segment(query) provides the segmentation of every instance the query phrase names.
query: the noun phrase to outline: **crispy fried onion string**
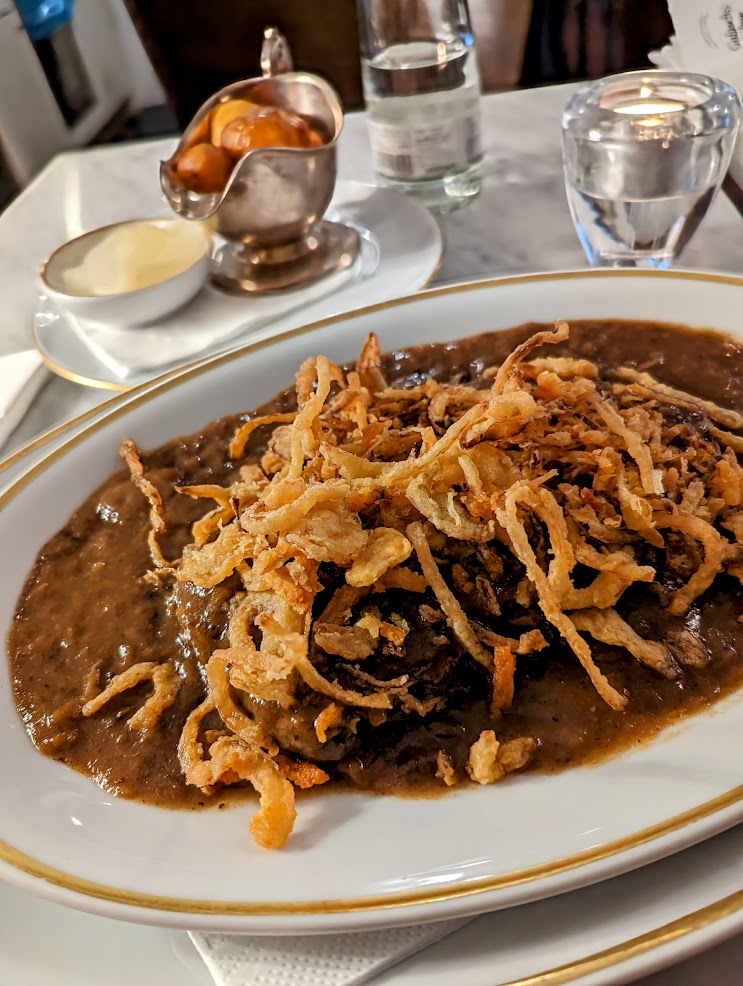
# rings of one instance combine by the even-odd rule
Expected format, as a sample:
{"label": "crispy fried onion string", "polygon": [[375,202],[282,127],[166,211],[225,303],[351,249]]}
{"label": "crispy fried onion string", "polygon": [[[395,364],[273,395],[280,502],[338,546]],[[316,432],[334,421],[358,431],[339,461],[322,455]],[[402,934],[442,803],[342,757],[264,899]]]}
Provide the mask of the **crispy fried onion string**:
{"label": "crispy fried onion string", "polygon": [[669,609],[675,615],[682,615],[686,613],[694,600],[710,587],[716,575],[720,570],[724,561],[727,542],[713,526],[701,517],[678,513],[654,517],[655,527],[659,529],[670,529],[697,540],[702,544],[704,552],[704,560],[685,585],[674,593]]}
{"label": "crispy fried onion string", "polygon": [[[680,663],[705,663],[704,647],[681,626],[665,643],[644,638],[626,619],[625,591],[642,583],[673,616],[683,616],[723,569],[743,580],[743,433],[743,416],[658,382],[650,374],[625,367],[608,380],[593,361],[564,354],[531,356],[535,348],[567,341],[566,323],[528,337],[475,385],[434,378],[394,388],[386,380],[378,339],[369,335],[355,370],[342,370],[322,356],[305,361],[296,377],[296,411],[270,412],[239,425],[228,450],[241,460],[261,432],[263,454],[243,464],[229,487],[205,483],[178,488],[180,494],[217,504],[192,526],[192,541],[170,565],[157,542],[166,528],[162,499],[131,440],[121,446],[133,480],[150,504],[149,547],[160,585],[185,583],[206,596],[219,587],[229,598],[227,632],[204,665],[206,697],[187,718],[178,749],[185,780],[210,794],[226,784],[249,783],[259,792],[261,806],[250,827],[260,846],[282,846],[295,822],[294,789],[328,781],[325,745],[372,730],[391,714],[446,715],[448,695],[422,690],[415,662],[405,662],[407,648],[425,631],[425,647],[442,647],[474,661],[495,721],[516,700],[519,662],[533,652],[555,646],[556,630],[577,658],[599,695],[614,710],[624,709],[629,698],[596,665],[589,640],[615,647],[663,677],[677,677]],[[467,775],[477,783],[491,783],[528,763],[536,744],[530,736],[500,742],[492,728],[473,739],[467,762],[455,762],[445,744],[436,752],[435,775],[448,787]],[[116,675],[99,695],[84,695],[83,715],[100,712],[115,695],[150,680],[155,690],[128,722],[133,729],[151,729],[175,696],[178,679],[171,665],[146,662]],[[286,748],[304,713],[318,764]],[[284,716],[293,723],[288,733],[276,725]]]}
{"label": "crispy fried onion string", "polygon": [[642,663],[668,678],[676,677],[677,669],[670,653],[664,645],[658,642],[644,640],[612,607],[603,609],[585,609],[570,615],[577,629],[588,633],[597,640],[607,644],[625,648]]}
{"label": "crispy fried onion string", "polygon": [[433,556],[422,524],[415,522],[407,526],[407,535],[415,550],[424,575],[445,615],[449,625],[464,648],[484,667],[491,669],[493,664],[493,657],[479,642],[459,602],[444,580]]}
{"label": "crispy fried onion string", "polygon": [[525,483],[515,484],[506,494],[503,507],[497,509],[498,519],[510,537],[514,553],[524,566],[529,579],[535,586],[540,607],[548,621],[558,630],[570,646],[589,676],[597,691],[610,707],[621,711],[625,706],[628,699],[613,688],[605,676],[594,663],[589,646],[577,631],[574,623],[563,611],[548,577],[539,565],[524,524],[518,513],[519,504],[534,508],[536,500],[533,490]]}
{"label": "crispy fried onion string", "polygon": [[166,528],[162,499],[157,487],[145,476],[139,450],[135,442],[128,438],[121,443],[120,454],[128,466],[132,481],[147,499],[150,505],[150,528],[148,534],[148,545],[153,563],[158,570],[168,568],[169,564],[164,557],[160,548],[158,537]]}
{"label": "crispy fried onion string", "polygon": [[170,663],[141,662],[131,666],[114,676],[109,683],[99,694],[85,702],[81,710],[83,716],[87,717],[98,712],[114,698],[148,680],[152,682],[154,690],[144,703],[127,721],[127,725],[136,731],[147,732],[153,729],[163,712],[174,703],[180,683],[180,677]]}
{"label": "crispy fried onion string", "polygon": [[670,402],[677,402],[681,404],[692,404],[704,410],[711,419],[731,429],[743,429],[743,415],[735,411],[721,407],[716,404],[659,382],[648,373],[624,366],[618,371],[617,375],[621,379],[635,382],[645,387],[655,395]]}

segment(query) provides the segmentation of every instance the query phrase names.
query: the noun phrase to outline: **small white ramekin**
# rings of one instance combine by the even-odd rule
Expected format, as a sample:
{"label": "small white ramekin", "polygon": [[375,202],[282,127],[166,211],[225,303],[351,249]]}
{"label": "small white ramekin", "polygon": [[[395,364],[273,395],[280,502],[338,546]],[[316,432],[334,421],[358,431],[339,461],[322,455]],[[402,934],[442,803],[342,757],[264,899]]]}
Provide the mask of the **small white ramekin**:
{"label": "small white ramekin", "polygon": [[[203,285],[209,273],[211,252],[211,232],[205,224],[173,218],[131,220],[102,227],[70,240],[55,250],[41,267],[39,278],[43,292],[73,314],[87,320],[125,327],[144,327],[171,313],[191,300]],[[161,227],[175,227],[181,235],[193,237],[201,241],[201,248],[195,261],[178,273],[163,280],[142,288],[113,294],[72,294],[65,290],[63,272],[80,264],[88,251],[101,239],[117,228],[145,222]]]}

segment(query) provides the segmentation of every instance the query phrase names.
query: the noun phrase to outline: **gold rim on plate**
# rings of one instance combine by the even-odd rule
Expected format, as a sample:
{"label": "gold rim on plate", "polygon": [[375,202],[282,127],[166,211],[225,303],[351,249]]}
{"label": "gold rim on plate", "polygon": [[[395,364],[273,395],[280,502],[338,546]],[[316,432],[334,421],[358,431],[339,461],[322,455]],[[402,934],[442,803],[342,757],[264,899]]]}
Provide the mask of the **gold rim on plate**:
{"label": "gold rim on plate", "polygon": [[487,877],[434,890],[426,889],[360,897],[291,902],[259,901],[254,902],[205,900],[145,893],[111,886],[82,878],[53,867],[0,840],[0,860],[25,873],[83,896],[96,898],[117,904],[170,913],[225,916],[282,917],[327,914],[347,914],[442,902],[474,896],[485,892],[507,889],[566,873],[648,844],[743,801],[743,784],[723,795],[662,822],[604,845],[555,860],[492,877]]}
{"label": "gold rim on plate", "polygon": [[[259,902],[199,900],[141,893],[88,881],[45,864],[0,840],[0,859],[15,869],[80,895],[101,899],[116,904],[167,912],[222,916],[279,916],[351,913],[450,900],[520,885],[567,872],[650,843],[743,801],[743,784],[714,799],[660,823],[600,847],[513,872],[449,887],[356,898],[297,902]],[[719,283],[743,287],[743,276],[676,271],[586,270],[519,275],[462,283],[380,303],[352,312],[329,317],[191,364],[140,385],[125,396],[116,397],[54,430],[0,463],[1,470],[83,423],[93,414],[108,408],[107,412],[41,460],[0,495],[0,508],[10,502],[36,477],[100,427],[182,382],[262,348],[345,320],[421,301],[425,298],[522,283],[607,277],[653,277]],[[554,986],[634,956],[706,926],[743,908],[743,889],[707,907],[622,944],[579,961],[505,986]]]}
{"label": "gold rim on plate", "polygon": [[[443,259],[445,236],[443,228],[437,223],[441,237],[442,250],[437,268],[416,293],[340,314],[281,332],[271,337],[269,341],[277,341],[307,332],[348,318],[372,313],[417,301],[432,296],[438,296],[464,291],[523,283],[599,277],[655,277],[717,283],[743,287],[743,275],[686,271],[670,271],[619,269],[596,269],[518,274],[487,278],[430,288],[430,282],[440,269]],[[60,425],[0,460],[0,473],[51,441],[76,427],[118,401],[125,394],[130,396],[203,364],[220,363],[227,357],[234,358],[262,346],[266,340],[259,343],[248,343],[228,353],[206,356],[155,376],[132,388],[124,388],[114,397]],[[59,376],[82,385],[104,389],[109,385],[67,371],[47,359],[36,346],[43,361]]]}
{"label": "gold rim on plate", "polygon": [[571,962],[521,979],[497,983],[492,986],[559,986],[602,971],[616,965],[638,958],[660,947],[672,944],[694,932],[703,930],[717,922],[738,913],[743,907],[743,890],[739,890],[713,903],[633,938]]}

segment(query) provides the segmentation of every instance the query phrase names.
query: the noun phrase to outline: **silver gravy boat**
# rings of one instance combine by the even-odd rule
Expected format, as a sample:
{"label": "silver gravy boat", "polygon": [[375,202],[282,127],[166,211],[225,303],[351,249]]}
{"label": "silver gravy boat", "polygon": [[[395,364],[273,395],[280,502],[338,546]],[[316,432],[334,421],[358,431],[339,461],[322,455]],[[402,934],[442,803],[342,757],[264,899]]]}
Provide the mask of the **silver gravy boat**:
{"label": "silver gravy boat", "polygon": [[[160,165],[160,184],[173,210],[183,218],[208,222],[224,241],[213,258],[212,281],[228,290],[253,293],[297,286],[353,264],[360,247],[358,232],[344,224],[321,220],[333,196],[336,179],[336,145],[343,126],[343,110],[333,86],[314,74],[293,71],[288,45],[277,30],[266,29],[261,57],[262,76],[228,85],[205,102],[188,125],[172,157]],[[176,182],[176,163],[183,150],[208,138],[210,113],[219,103],[242,97],[260,104],[281,107],[305,117],[324,137],[326,142],[314,148],[257,148],[246,153],[235,165],[222,192],[200,193],[185,189]]]}

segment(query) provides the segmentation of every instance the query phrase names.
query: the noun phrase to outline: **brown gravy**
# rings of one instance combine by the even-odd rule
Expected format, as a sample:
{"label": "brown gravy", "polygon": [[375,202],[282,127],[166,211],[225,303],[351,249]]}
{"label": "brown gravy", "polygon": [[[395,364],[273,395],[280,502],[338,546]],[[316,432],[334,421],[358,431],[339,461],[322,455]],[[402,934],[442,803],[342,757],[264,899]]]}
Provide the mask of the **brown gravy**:
{"label": "brown gravy", "polygon": [[[186,587],[159,591],[141,578],[149,567],[146,502],[122,470],[95,491],[41,551],[24,588],[8,641],[16,707],[37,749],[89,775],[110,792],[170,807],[193,807],[215,800],[184,784],[175,752],[184,718],[203,697],[202,667],[226,629],[228,592]],[[615,687],[626,688],[631,697],[627,712],[615,713],[602,702],[574,657],[555,635],[547,651],[529,656],[519,666],[514,704],[495,722],[482,701],[471,698],[482,687],[472,661],[432,641],[441,629],[420,632],[418,647],[407,654],[408,668],[450,682],[451,701],[446,713],[421,720],[391,718],[365,747],[338,751],[323,765],[338,782],[377,791],[405,794],[443,790],[430,768],[437,749],[445,748],[460,767],[480,729],[495,728],[500,740],[529,734],[538,740],[538,750],[528,769],[547,772],[605,757],[645,741],[675,719],[704,709],[742,683],[743,591],[739,582],[722,575],[683,619],[660,608],[652,584],[628,590],[617,608],[639,633],[664,641],[688,627],[711,656],[705,668],[685,667],[677,680],[664,679],[632,659],[625,651],[596,643],[593,654]],[[626,364],[648,369],[662,381],[743,412],[743,348],[727,337],[658,324],[600,321],[572,323],[570,342],[549,352],[588,357],[607,369]],[[172,484],[228,483],[234,467],[225,454],[227,443],[242,414],[210,424],[198,435],[177,439],[145,456],[146,473],[162,492],[170,527],[163,551],[174,556],[189,539],[189,527],[204,511],[204,503],[174,494]],[[386,370],[394,386],[429,377],[476,379],[484,367],[499,361],[539,326],[531,324],[503,332],[482,335],[446,345],[429,345],[387,355]],[[93,669],[101,683],[136,662],[173,661],[184,679],[176,701],[152,733],[143,737],[126,728],[126,719],[141,705],[148,686],[128,691],[90,719],[79,716],[80,703]],[[281,394],[271,406],[286,405],[290,398]]]}

